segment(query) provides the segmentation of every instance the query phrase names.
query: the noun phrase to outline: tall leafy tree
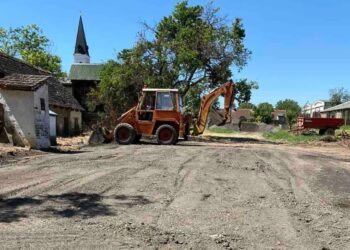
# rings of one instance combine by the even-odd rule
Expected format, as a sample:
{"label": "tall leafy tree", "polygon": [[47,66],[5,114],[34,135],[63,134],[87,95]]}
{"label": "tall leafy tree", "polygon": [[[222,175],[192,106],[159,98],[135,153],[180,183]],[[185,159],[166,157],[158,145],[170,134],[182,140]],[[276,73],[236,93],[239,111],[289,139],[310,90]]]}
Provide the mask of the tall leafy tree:
{"label": "tall leafy tree", "polygon": [[337,88],[329,90],[329,94],[330,98],[329,100],[332,106],[335,106],[340,104],[344,102],[350,101],[350,95],[348,91],[343,87],[339,88]]}
{"label": "tall leafy tree", "polygon": [[286,110],[286,117],[288,124],[290,128],[291,129],[296,120],[299,115],[301,111],[301,108],[297,102],[293,100],[289,99],[284,99],[286,100],[281,100],[277,102],[276,107],[276,109],[282,110]]}
{"label": "tall leafy tree", "polygon": [[273,105],[269,103],[265,102],[266,103],[261,103],[258,105],[253,109],[254,113],[254,116],[258,122],[259,121],[264,122],[264,123],[269,124],[272,122],[272,117],[273,119],[272,113],[274,110]]}
{"label": "tall leafy tree", "polygon": [[[151,87],[178,88],[188,101],[193,103],[189,110],[195,110],[196,102],[191,99],[196,98],[203,93],[223,83],[232,77],[232,66],[239,70],[246,65],[251,53],[244,45],[245,33],[241,19],[237,18],[231,23],[219,15],[219,9],[210,5],[204,6],[198,5],[190,6],[187,1],[182,1],[176,5],[171,15],[165,17],[153,27],[144,23],[145,29],[140,33],[136,45],[131,49],[125,50],[119,53],[117,60],[114,64],[113,74],[101,78],[101,87],[98,92],[102,100],[111,94],[107,91],[112,87],[119,89],[114,92],[114,99],[118,100],[120,96],[135,96],[135,91],[145,84]],[[117,104],[114,109],[120,109]],[[128,88],[129,84],[134,88]],[[106,67],[110,67],[110,63]]]}
{"label": "tall leafy tree", "polygon": [[1,51],[12,56],[20,58],[32,65],[36,66],[49,71],[60,76],[65,76],[61,69],[61,60],[59,56],[53,54],[49,51],[51,46],[50,40],[44,35],[42,29],[38,26],[34,24],[16,28],[15,29],[11,28],[7,30],[0,27],[0,51]]}
{"label": "tall leafy tree", "polygon": [[235,82],[235,99],[240,107],[243,103],[249,103],[251,99],[252,91],[254,89],[258,89],[259,87],[257,82],[255,81],[249,81],[246,79],[242,79],[240,80]]}

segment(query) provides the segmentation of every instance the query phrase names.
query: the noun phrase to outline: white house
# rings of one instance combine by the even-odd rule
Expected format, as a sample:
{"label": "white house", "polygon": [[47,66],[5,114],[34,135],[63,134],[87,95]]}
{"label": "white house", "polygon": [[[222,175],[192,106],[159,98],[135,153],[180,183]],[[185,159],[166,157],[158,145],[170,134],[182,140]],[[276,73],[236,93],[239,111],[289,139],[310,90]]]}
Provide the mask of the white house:
{"label": "white house", "polygon": [[22,146],[26,146],[39,149],[47,148],[50,146],[49,131],[49,113],[48,90],[47,80],[51,77],[46,75],[10,74],[0,73],[0,103],[4,110],[4,115],[3,119],[5,123],[5,129],[10,134],[15,145]]}
{"label": "white house", "polygon": [[302,111],[301,112],[304,117],[321,117],[321,112],[331,106],[330,102],[322,100],[318,100],[313,103],[306,103],[302,109]]}
{"label": "white house", "polygon": [[[81,112],[83,109],[78,102],[73,96],[56,77],[49,72],[29,64],[23,61],[0,52],[0,87],[1,99],[6,117],[0,118],[0,128],[3,129],[2,123],[7,123],[5,128],[10,135],[12,135],[15,145],[29,146],[37,148],[48,148],[47,141],[49,125],[49,108],[57,114],[56,121],[56,131],[58,136],[64,135],[69,136],[81,133],[82,129],[82,116]],[[7,134],[1,129],[0,134],[0,142],[11,141],[7,138],[2,139],[1,136]],[[9,126],[10,122],[13,125]]]}

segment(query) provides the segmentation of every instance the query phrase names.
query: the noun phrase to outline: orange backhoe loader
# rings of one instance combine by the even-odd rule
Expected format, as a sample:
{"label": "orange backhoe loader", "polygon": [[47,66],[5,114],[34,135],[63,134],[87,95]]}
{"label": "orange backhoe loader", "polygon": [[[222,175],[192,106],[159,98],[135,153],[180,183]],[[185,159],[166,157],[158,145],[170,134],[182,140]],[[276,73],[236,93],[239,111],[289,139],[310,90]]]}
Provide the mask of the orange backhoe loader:
{"label": "orange backhoe loader", "polygon": [[[129,144],[138,142],[143,135],[155,135],[158,143],[165,145],[175,144],[178,140],[178,138],[182,138],[186,140],[190,132],[190,126],[192,119],[190,115],[184,115],[184,110],[181,96],[178,89],[165,89],[143,88],[138,104],[125,113],[117,120],[117,124],[114,131],[114,138],[117,143],[122,144]],[[203,133],[205,128],[210,109],[213,103],[219,96],[224,95],[224,106],[225,112],[221,124],[225,123],[229,116],[234,94],[234,83],[231,80],[224,85],[213,90],[208,94],[201,98],[201,104],[199,114],[193,125],[193,135],[198,135]]]}

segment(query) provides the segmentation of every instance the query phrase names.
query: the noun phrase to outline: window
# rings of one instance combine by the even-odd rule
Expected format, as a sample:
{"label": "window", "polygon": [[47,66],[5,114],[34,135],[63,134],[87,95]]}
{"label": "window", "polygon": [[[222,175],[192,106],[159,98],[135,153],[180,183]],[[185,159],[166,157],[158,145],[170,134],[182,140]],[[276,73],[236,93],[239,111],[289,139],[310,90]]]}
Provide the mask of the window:
{"label": "window", "polygon": [[145,92],[142,102],[141,106],[141,110],[154,110],[155,106],[155,98],[156,100],[155,92]]}
{"label": "window", "polygon": [[44,98],[40,98],[40,100],[41,110],[45,111],[46,110],[45,105],[45,99]]}
{"label": "window", "polygon": [[153,117],[153,110],[155,109],[156,93],[155,91],[145,91],[143,95],[141,101],[141,112],[139,112],[139,120],[146,121],[152,121]]}
{"label": "window", "polygon": [[159,110],[174,110],[176,109],[176,105],[175,94],[171,92],[158,92],[157,95],[157,104],[156,109]]}

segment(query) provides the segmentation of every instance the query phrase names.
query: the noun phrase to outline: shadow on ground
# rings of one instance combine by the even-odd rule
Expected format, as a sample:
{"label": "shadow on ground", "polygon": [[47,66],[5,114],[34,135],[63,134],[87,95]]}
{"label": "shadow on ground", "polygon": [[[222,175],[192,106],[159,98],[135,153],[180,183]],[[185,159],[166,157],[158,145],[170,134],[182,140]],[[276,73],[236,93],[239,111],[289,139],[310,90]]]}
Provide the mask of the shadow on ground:
{"label": "shadow on ground", "polygon": [[[114,215],[114,213],[118,207],[132,207],[138,205],[145,205],[151,203],[151,201],[140,195],[133,196],[127,195],[104,196],[94,193],[85,193],[73,192],[56,195],[50,195],[31,197],[26,197],[4,198],[0,196],[0,223],[9,223],[18,221],[22,218],[26,218],[30,216],[68,218],[72,217],[89,218],[99,216],[107,216]],[[104,203],[107,199],[109,204]]]}
{"label": "shadow on ground", "polygon": [[47,149],[42,149],[43,153],[44,152],[59,154],[77,154],[89,152],[90,151],[78,150],[62,149],[58,147],[51,147]]}

